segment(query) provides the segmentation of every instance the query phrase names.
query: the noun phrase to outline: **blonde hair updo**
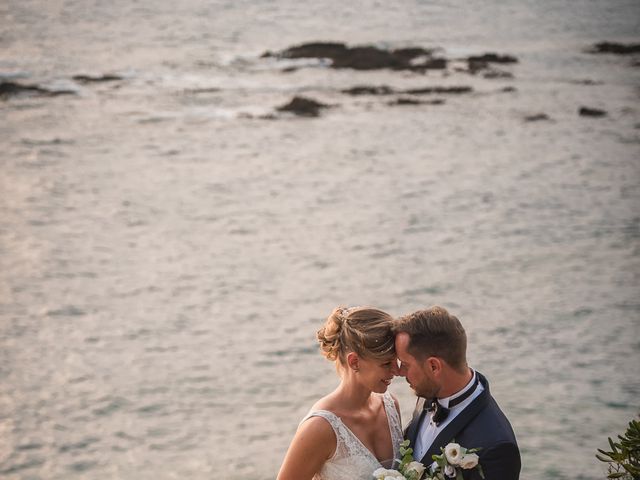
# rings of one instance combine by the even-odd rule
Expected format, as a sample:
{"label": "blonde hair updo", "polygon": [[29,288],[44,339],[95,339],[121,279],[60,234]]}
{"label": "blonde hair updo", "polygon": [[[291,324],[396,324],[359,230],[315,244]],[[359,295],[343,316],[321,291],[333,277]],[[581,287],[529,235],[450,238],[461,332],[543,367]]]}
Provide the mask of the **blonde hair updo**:
{"label": "blonde hair updo", "polygon": [[329,315],[323,327],[317,332],[317,336],[322,354],[329,360],[339,362],[342,366],[346,365],[346,355],[350,352],[356,352],[360,357],[379,360],[386,359],[395,354],[394,334],[392,328],[395,320],[387,313],[378,309],[369,307],[338,307]]}

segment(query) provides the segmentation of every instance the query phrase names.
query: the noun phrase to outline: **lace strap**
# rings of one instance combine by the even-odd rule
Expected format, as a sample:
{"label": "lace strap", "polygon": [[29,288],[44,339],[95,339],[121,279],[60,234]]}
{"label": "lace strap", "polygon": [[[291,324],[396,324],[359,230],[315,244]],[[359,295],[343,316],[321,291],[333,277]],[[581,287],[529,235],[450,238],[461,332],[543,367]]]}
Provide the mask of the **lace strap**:
{"label": "lace strap", "polygon": [[341,449],[341,446],[344,442],[343,438],[343,434],[341,435],[343,425],[341,421],[338,416],[331,412],[326,410],[315,410],[309,412],[302,420],[299,425],[300,425],[310,418],[315,416],[316,417],[320,417],[326,420],[331,426],[334,432],[336,439],[336,448],[334,453],[330,459],[334,459],[338,453]]}
{"label": "lace strap", "polygon": [[390,392],[384,392],[383,399],[385,409],[389,423],[394,453],[394,458],[399,458],[399,446],[403,439],[402,427],[397,408],[394,400]]}
{"label": "lace strap", "polygon": [[333,413],[327,410],[312,410],[304,417],[300,423],[301,424],[310,418],[316,416],[324,418],[333,428],[335,432],[338,427],[340,421],[339,417]]}

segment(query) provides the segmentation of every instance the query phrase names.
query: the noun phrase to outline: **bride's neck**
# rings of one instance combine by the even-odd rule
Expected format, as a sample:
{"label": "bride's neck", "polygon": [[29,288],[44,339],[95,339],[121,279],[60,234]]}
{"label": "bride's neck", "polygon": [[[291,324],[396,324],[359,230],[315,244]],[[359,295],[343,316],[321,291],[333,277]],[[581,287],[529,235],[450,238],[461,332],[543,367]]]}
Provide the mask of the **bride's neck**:
{"label": "bride's neck", "polygon": [[350,381],[349,379],[343,379],[335,392],[341,403],[348,409],[360,409],[370,405],[371,397],[371,390],[354,381]]}

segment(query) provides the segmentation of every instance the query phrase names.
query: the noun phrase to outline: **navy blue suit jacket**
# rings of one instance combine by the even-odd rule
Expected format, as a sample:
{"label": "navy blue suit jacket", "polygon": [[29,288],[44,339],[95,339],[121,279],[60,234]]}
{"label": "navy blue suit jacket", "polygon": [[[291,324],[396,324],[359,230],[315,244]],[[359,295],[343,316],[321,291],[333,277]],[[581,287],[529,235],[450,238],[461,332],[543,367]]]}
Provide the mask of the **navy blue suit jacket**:
{"label": "navy blue suit jacket", "polygon": [[[427,452],[420,461],[427,467],[433,463],[432,455],[441,453],[441,449],[454,440],[464,448],[482,448],[478,453],[479,462],[483,469],[486,480],[518,480],[521,467],[520,453],[513,430],[508,420],[491,395],[488,383],[485,377],[476,372],[484,388],[483,392],[448,424],[436,438]],[[411,420],[405,432],[405,438],[409,439],[414,447],[419,426],[426,415],[423,408],[426,399],[419,398]],[[472,470],[463,470],[464,480],[481,480],[476,468]]]}

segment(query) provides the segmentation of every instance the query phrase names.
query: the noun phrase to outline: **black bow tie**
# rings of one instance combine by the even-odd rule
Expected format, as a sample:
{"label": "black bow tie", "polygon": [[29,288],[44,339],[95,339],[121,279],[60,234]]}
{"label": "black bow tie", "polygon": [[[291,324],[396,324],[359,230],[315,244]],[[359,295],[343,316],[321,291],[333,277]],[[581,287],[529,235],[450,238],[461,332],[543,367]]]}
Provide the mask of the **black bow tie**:
{"label": "black bow tie", "polygon": [[448,416],[450,412],[449,408],[443,406],[434,398],[429,401],[425,402],[424,408],[428,413],[433,413],[432,420],[435,424],[437,426],[445,420]]}
{"label": "black bow tie", "polygon": [[459,396],[449,401],[449,408],[445,407],[438,402],[436,398],[431,399],[426,401],[423,409],[430,413],[433,413],[432,420],[438,427],[442,422],[446,420],[450,413],[450,408],[451,408],[461,403],[466,399],[473,394],[477,387],[479,382],[477,374],[475,381],[471,388]]}

